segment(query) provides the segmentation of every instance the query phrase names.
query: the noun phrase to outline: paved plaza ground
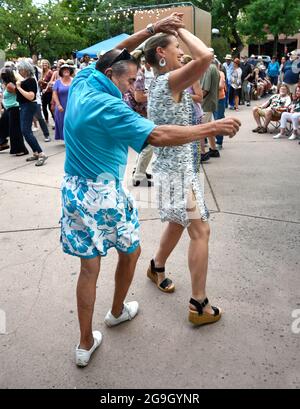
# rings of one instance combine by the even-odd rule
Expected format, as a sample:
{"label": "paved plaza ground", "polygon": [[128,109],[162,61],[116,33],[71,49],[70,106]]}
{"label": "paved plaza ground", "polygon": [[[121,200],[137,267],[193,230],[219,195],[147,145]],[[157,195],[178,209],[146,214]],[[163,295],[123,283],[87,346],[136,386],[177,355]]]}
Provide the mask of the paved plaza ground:
{"label": "paved plaza ground", "polygon": [[[102,321],[112,301],[116,255],[113,249],[102,261],[93,326],[103,332],[103,342],[86,369],[78,369],[74,363],[74,349],[79,337],[76,309],[75,291],[78,274],[79,259],[62,254],[59,241],[60,194],[59,188],[63,173],[64,145],[60,142],[42,143],[49,157],[45,166],[38,168],[21,158],[11,157],[5,151],[0,154],[0,308],[6,314],[6,334],[0,335],[0,388],[276,388],[300,388],[300,333],[292,332],[293,311],[300,308],[300,148],[299,141],[273,140],[271,135],[260,135],[250,132],[254,125],[250,108],[243,107],[237,115],[243,124],[236,138],[225,141],[221,159],[212,159],[204,165],[206,201],[211,212],[211,230],[209,271],[207,289],[210,300],[224,310],[223,318],[216,325],[194,328],[187,320],[189,298],[191,294],[187,259],[188,237],[186,233],[168,262],[167,270],[177,286],[174,294],[163,294],[146,277],[147,266],[156,249],[163,226],[154,207],[146,204],[154,199],[154,188],[130,188],[136,197],[140,207],[142,253],[128,299],[140,301],[140,314],[132,321],[110,329]],[[130,176],[135,160],[135,154],[130,152],[128,174]]]}

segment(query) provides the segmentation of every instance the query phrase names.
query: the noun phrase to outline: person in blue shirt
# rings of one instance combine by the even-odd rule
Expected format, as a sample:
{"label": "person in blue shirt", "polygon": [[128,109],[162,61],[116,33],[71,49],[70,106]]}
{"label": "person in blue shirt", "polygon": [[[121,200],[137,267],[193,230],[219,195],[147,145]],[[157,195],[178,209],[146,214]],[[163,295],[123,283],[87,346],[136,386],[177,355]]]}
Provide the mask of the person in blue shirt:
{"label": "person in blue shirt", "polygon": [[[210,136],[221,134],[232,136],[238,131],[240,123],[237,119],[229,118],[215,121],[213,127],[209,124],[192,126],[162,125],[158,126],[131,110],[122,99],[122,95],[136,82],[137,66],[129,53],[148,38],[159,31],[175,34],[177,29],[184,26],[181,14],[174,13],[133,35],[105,54],[94,64],[81,71],[72,82],[65,117],[64,131],[66,148],[65,173],[61,188],[62,198],[61,236],[63,251],[80,258],[81,266],[77,287],[77,301],[80,330],[80,341],[75,351],[75,361],[78,366],[87,366],[92,354],[102,341],[102,334],[98,331],[92,331],[92,322],[96,293],[96,284],[100,269],[100,262],[110,248],[115,248],[118,253],[118,262],[115,275],[115,290],[111,309],[107,314],[104,321],[110,327],[134,318],[139,310],[137,301],[124,302],[134,274],[136,264],[140,254],[139,225],[137,210],[133,198],[122,188],[122,181],[127,161],[128,147],[133,148],[138,154],[148,144],[155,146],[181,145]],[[195,66],[206,64],[209,51],[195,64]],[[192,64],[191,69],[191,79],[198,72]]]}
{"label": "person in blue shirt", "polygon": [[299,52],[293,50],[290,54],[290,58],[285,64],[282,69],[283,75],[283,84],[286,84],[289,88],[291,94],[295,94],[296,88],[300,78],[300,56]]}
{"label": "person in blue shirt", "polygon": [[227,109],[228,107],[228,103],[232,108],[234,104],[233,102],[233,99],[229,97],[229,93],[231,82],[231,77],[234,69],[234,65],[232,60],[232,56],[230,54],[226,54],[225,58],[224,56],[225,61],[223,64],[223,66],[226,71],[226,94],[225,105]]}
{"label": "person in blue shirt", "polygon": [[280,68],[279,62],[277,60],[275,56],[273,56],[271,61],[268,66],[267,73],[268,76],[270,80],[271,84],[277,86],[278,82],[278,79]]}

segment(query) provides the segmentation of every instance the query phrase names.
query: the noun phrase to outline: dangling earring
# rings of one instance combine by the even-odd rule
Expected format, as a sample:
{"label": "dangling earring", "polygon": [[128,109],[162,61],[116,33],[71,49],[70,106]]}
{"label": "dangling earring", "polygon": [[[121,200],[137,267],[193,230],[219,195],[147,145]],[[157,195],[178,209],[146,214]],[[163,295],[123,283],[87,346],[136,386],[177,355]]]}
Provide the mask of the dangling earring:
{"label": "dangling earring", "polygon": [[161,67],[165,67],[166,66],[166,62],[165,58],[162,57],[159,61],[159,66]]}

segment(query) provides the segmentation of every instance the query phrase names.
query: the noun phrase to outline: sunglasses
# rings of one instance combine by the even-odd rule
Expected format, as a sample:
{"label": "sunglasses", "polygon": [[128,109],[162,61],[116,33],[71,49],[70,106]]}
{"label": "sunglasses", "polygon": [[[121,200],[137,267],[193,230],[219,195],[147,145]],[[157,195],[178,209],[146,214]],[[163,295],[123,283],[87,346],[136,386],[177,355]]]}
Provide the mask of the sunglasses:
{"label": "sunglasses", "polygon": [[124,48],[119,55],[115,58],[113,60],[109,65],[107,68],[109,68],[116,63],[120,61],[129,60],[134,60],[132,56],[128,51],[126,48]]}

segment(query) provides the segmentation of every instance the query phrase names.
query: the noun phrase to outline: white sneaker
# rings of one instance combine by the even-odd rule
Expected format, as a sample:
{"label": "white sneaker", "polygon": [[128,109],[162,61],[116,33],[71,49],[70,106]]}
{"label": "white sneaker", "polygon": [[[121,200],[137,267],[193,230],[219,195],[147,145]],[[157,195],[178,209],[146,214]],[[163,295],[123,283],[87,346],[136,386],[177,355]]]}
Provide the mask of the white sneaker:
{"label": "white sneaker", "polygon": [[88,351],[84,349],[80,349],[78,344],[76,348],[75,353],[75,357],[76,365],[80,367],[84,367],[88,365],[91,356],[96,349],[101,343],[102,339],[102,335],[101,332],[97,331],[93,331],[94,343],[91,349]]}
{"label": "white sneaker", "polygon": [[32,133],[33,132],[39,131],[39,128],[38,127],[34,127],[33,125],[32,129]]}
{"label": "white sneaker", "polygon": [[139,306],[137,301],[134,301],[130,302],[124,303],[123,310],[120,316],[116,318],[112,314],[110,309],[106,315],[104,321],[105,322],[107,326],[111,327],[119,324],[125,321],[131,320],[137,315]]}
{"label": "white sneaker", "polygon": [[297,135],[293,133],[288,139],[289,140],[293,140],[297,139]]}
{"label": "white sneaker", "polygon": [[273,136],[273,139],[278,139],[282,137],[283,135],[281,133],[277,133],[279,134]]}
{"label": "white sneaker", "polygon": [[51,138],[49,137],[45,137],[44,140],[46,142],[50,142],[51,140]]}

